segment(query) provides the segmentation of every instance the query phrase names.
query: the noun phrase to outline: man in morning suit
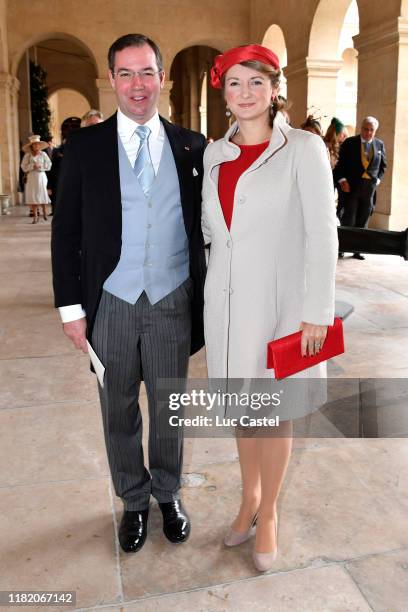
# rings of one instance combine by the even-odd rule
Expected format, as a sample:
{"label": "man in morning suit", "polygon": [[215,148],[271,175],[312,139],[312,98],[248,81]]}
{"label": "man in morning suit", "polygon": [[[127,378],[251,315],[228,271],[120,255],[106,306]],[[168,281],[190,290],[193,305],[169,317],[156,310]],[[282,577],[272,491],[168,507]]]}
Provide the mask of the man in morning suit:
{"label": "man in morning suit", "polygon": [[[338,162],[334,169],[334,179],[339,185],[344,197],[342,199],[344,210],[341,220],[342,226],[367,228],[369,218],[374,209],[376,188],[381,181],[387,166],[384,142],[374,137],[379,125],[378,119],[369,116],[362,121],[360,134],[346,139],[341,146]],[[354,253],[353,257],[362,260],[366,258],[359,253]],[[343,258],[343,252],[338,255]]]}
{"label": "man in morning suit", "polygon": [[[99,389],[108,459],[116,494],[123,499],[124,511],[119,530],[120,545],[126,553],[141,550],[146,538],[150,494],[156,498],[163,516],[163,532],[172,543],[184,542],[190,534],[190,521],[180,501],[180,481],[182,465],[182,434],[175,432],[159,408],[157,379],[186,379],[189,355],[203,347],[203,291],[205,264],[201,226],[201,204],[202,162],[205,140],[202,135],[173,125],[158,115],[157,106],[164,79],[161,53],[154,42],[141,34],[129,34],[118,39],[109,50],[109,78],[118,100],[118,112],[104,122],[73,134],[67,143],[60,177],[52,240],[53,280],[56,306],[60,309],[64,331],[77,348],[86,352],[86,337],[105,367],[104,387]],[[142,422],[138,399],[141,379],[146,385],[149,414],[149,471],[145,466],[142,444]]]}

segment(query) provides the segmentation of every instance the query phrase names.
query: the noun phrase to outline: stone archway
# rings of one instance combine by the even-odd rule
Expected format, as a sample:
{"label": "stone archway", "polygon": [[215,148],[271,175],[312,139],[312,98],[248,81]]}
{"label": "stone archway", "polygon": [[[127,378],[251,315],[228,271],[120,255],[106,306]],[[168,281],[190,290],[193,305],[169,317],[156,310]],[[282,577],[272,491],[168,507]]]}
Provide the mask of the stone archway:
{"label": "stone archway", "polygon": [[194,45],[179,51],[174,58],[170,70],[170,77],[172,84],[170,96],[173,114],[171,118],[172,121],[190,129],[201,131],[208,137],[216,139],[223,136],[228,127],[228,120],[225,114],[225,104],[222,97],[222,92],[211,87],[209,81],[209,73],[215,57],[220,51],[212,47],[203,45]]}
{"label": "stone archway", "polygon": [[46,31],[37,34],[31,38],[27,40],[24,44],[14,56],[11,63],[11,73],[13,76],[17,76],[17,72],[20,64],[26,51],[32,47],[38,46],[40,43],[44,43],[44,41],[53,40],[65,41],[72,44],[76,47],[81,50],[84,55],[89,58],[96,74],[98,74],[98,69],[95,57],[91,49],[81,40],[75,36],[66,32],[56,31]]}
{"label": "stone archway", "polygon": [[20,139],[26,138],[31,129],[31,117],[28,72],[28,66],[29,60],[36,61],[47,73],[47,85],[51,93],[62,87],[61,77],[63,76],[65,87],[77,91],[89,101],[90,106],[99,108],[99,97],[96,84],[97,74],[97,68],[94,56],[85,45],[75,37],[64,33],[49,33],[51,34],[38,35],[27,43],[24,50],[14,59],[12,69],[16,74],[20,82],[20,93],[18,106]]}
{"label": "stone archway", "polygon": [[53,137],[53,143],[56,147],[61,144],[61,139],[60,126],[65,119],[72,116],[82,117],[91,107],[91,101],[81,92],[67,85],[61,85],[60,87],[56,87],[53,91],[49,91],[49,95],[48,99],[51,112],[51,127],[50,131]]}
{"label": "stone archway", "polygon": [[[320,117],[323,127],[327,127],[332,117],[342,112],[346,115],[343,119],[345,123],[355,124],[357,93],[357,53],[352,51],[354,46],[352,37],[358,34],[358,22],[359,18],[358,7],[356,0],[320,0],[313,19],[309,40],[308,55],[306,59],[308,80],[307,87],[307,110]],[[348,96],[345,89],[349,82],[352,92]]]}
{"label": "stone archway", "polygon": [[273,51],[278,57],[280,66],[282,70],[282,73],[280,89],[280,94],[286,98],[287,96],[287,82],[284,74],[284,70],[287,65],[288,61],[286,44],[283,31],[277,24],[273,24],[266,31],[262,41],[262,45]]}

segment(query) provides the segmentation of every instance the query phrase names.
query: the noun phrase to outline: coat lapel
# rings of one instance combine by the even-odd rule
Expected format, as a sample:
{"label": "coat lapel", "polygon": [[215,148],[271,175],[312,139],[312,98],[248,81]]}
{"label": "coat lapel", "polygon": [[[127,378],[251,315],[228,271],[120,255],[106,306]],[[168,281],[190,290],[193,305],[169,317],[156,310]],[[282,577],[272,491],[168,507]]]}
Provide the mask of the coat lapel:
{"label": "coat lapel", "polygon": [[[224,218],[221,204],[219,200],[218,189],[219,168],[222,163],[234,160],[238,158],[240,154],[240,148],[230,140],[238,128],[237,123],[234,123],[227,132],[222,140],[218,155],[215,155],[208,170],[208,177],[216,198],[216,205],[217,213],[224,228],[226,233],[230,234],[232,226],[229,231]],[[282,148],[287,145],[287,138],[286,133],[289,127],[282,113],[278,112],[275,118],[271,138],[268,146],[265,150],[245,172],[241,176],[246,174],[255,170],[265,163]]]}
{"label": "coat lapel", "polygon": [[379,151],[376,138],[373,138],[372,144],[373,150],[373,154],[369,162],[368,169],[371,167],[375,159],[376,161],[378,156]]}
{"label": "coat lapel", "polygon": [[[265,150],[246,172],[251,172],[263,164],[278,151],[287,144],[287,139],[286,132],[289,128],[282,113],[278,112],[275,118],[271,138],[268,146]],[[233,160],[238,158],[240,153],[240,148],[230,140],[238,128],[237,123],[234,123],[227,132],[223,139],[221,144],[220,155],[214,158],[210,170],[210,174],[214,167],[224,162]]]}
{"label": "coat lapel", "polygon": [[192,233],[194,220],[193,211],[194,194],[193,185],[193,165],[192,158],[191,143],[186,137],[186,133],[177,126],[160,117],[171,147],[178,174],[181,202],[185,227],[188,236]]}
{"label": "coat lapel", "polygon": [[102,138],[100,150],[95,152],[95,157],[98,176],[98,183],[103,185],[102,193],[106,194],[100,204],[104,209],[105,215],[110,221],[110,229],[114,238],[116,243],[121,241],[122,223],[122,214],[118,148],[117,114],[115,113],[102,124],[104,130],[101,134]]}

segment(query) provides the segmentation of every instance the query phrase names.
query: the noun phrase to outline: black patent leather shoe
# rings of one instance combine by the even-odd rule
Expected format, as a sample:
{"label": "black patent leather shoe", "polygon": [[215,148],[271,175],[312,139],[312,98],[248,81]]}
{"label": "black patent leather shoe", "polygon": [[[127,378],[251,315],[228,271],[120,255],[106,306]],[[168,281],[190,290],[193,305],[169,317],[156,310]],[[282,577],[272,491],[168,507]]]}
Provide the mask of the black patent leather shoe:
{"label": "black patent leather shoe", "polygon": [[147,525],[149,510],[136,511],[124,511],[119,528],[119,542],[123,551],[129,553],[134,553],[139,551],[143,546],[145,542],[147,533]]}
{"label": "black patent leather shoe", "polygon": [[168,540],[173,543],[181,543],[186,541],[189,537],[191,528],[189,519],[185,510],[182,505],[180,500],[176,500],[166,503],[158,503],[163,516],[163,531]]}
{"label": "black patent leather shoe", "polygon": [[355,259],[360,260],[365,260],[365,256],[360,253],[354,253],[352,257]]}

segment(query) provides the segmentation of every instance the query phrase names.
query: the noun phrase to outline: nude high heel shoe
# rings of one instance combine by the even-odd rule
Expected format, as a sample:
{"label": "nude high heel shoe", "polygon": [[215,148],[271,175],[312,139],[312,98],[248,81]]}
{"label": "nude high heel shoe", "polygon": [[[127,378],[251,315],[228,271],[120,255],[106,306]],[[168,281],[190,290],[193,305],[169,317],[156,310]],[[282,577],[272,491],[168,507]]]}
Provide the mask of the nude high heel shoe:
{"label": "nude high heel shoe", "polygon": [[276,559],[278,550],[277,541],[277,535],[278,531],[277,522],[277,514],[275,514],[275,534],[276,546],[275,550],[269,553],[260,553],[254,550],[253,549],[252,555],[254,564],[256,568],[259,572],[265,572],[271,569]]}
{"label": "nude high heel shoe", "polygon": [[257,514],[256,513],[248,530],[242,533],[234,531],[231,526],[224,538],[224,544],[228,547],[238,546],[246,541],[255,534],[257,518]]}

